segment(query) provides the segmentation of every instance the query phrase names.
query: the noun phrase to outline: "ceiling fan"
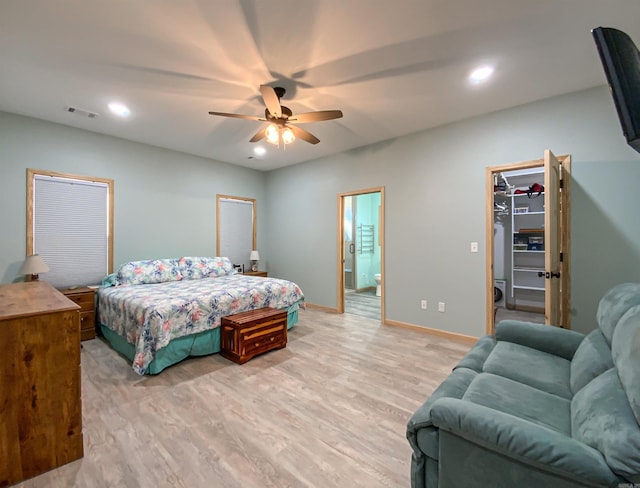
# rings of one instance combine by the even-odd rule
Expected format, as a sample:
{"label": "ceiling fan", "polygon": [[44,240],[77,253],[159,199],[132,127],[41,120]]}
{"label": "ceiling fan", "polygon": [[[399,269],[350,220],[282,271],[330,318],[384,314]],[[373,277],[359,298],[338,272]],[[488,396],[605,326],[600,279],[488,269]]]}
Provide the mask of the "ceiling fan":
{"label": "ceiling fan", "polygon": [[281,140],[286,145],[294,141],[297,137],[311,144],[316,144],[321,141],[311,133],[292,124],[297,123],[306,123],[337,119],[343,116],[342,110],[326,110],[303,113],[294,116],[290,108],[280,104],[280,100],[287,91],[281,87],[272,87],[268,85],[261,85],[260,89],[263,100],[266,106],[264,117],[209,111],[210,115],[222,116],[270,123],[261,129],[249,141],[256,142],[266,138],[271,144],[279,144]]}

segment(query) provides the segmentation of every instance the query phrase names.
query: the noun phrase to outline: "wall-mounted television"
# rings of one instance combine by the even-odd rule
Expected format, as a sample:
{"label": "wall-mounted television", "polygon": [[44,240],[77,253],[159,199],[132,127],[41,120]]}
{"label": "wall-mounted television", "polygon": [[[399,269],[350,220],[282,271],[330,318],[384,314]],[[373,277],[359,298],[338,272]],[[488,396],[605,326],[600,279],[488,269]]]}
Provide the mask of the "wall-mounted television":
{"label": "wall-mounted television", "polygon": [[612,95],[623,132],[628,144],[640,153],[640,52],[630,37],[625,33],[617,29],[605,27],[596,27],[592,32]]}

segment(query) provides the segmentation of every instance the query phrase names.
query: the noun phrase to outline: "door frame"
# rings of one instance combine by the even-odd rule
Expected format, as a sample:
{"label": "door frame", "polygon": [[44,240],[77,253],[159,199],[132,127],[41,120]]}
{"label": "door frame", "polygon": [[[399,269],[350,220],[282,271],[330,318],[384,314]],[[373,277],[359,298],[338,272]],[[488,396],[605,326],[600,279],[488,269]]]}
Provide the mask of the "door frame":
{"label": "door frame", "polygon": [[337,197],[337,219],[338,223],[337,240],[337,313],[344,314],[344,264],[345,259],[344,250],[344,197],[361,195],[375,193],[380,193],[380,208],[378,214],[378,240],[380,248],[381,296],[381,323],[385,322],[385,246],[384,231],[385,197],[384,186],[375,187],[339,193]]}
{"label": "door frame", "polygon": [[[486,334],[493,334],[495,329],[494,302],[494,211],[494,174],[516,170],[530,169],[544,166],[544,158],[495,166],[485,167],[485,197],[486,207],[485,211],[486,261]],[[560,220],[560,251],[562,255],[560,284],[561,292],[561,317],[559,326],[570,329],[570,259],[570,225],[571,159],[570,155],[555,156],[561,165]]]}

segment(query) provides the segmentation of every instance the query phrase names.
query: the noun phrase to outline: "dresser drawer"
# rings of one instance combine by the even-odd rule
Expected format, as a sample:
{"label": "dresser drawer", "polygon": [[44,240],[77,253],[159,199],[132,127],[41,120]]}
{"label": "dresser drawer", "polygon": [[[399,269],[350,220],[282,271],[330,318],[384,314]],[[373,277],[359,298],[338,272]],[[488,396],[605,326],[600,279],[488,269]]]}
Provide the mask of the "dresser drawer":
{"label": "dresser drawer", "polygon": [[77,304],[81,307],[81,311],[91,311],[95,309],[94,300],[94,295],[92,291],[91,293],[71,294],[66,294],[67,298],[68,298]]}
{"label": "dresser drawer", "polygon": [[95,329],[95,311],[85,312],[80,311],[80,325],[81,341],[87,340],[94,339],[96,334]]}
{"label": "dresser drawer", "polygon": [[286,325],[281,323],[274,327],[267,327],[259,330],[254,333],[245,335],[241,340],[244,346],[242,353],[242,355],[254,354],[258,354],[278,347],[282,347],[287,342]]}
{"label": "dresser drawer", "polygon": [[80,319],[81,341],[94,339],[96,335],[95,328],[95,292],[94,288],[84,287],[83,287],[60,290],[67,298],[81,307],[80,311]]}

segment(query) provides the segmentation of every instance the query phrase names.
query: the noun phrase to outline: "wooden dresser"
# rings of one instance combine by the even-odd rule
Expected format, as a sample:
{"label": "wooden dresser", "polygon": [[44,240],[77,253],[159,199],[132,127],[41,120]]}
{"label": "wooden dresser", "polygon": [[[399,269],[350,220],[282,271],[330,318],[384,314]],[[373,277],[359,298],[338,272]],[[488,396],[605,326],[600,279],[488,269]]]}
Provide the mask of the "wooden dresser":
{"label": "wooden dresser", "polygon": [[82,457],[83,449],[80,362],[80,307],[45,282],[34,282],[0,285],[0,487],[12,485]]}
{"label": "wooden dresser", "polygon": [[59,291],[81,307],[80,312],[80,340],[82,341],[96,338],[95,319],[95,292],[94,288],[84,287],[62,289]]}

